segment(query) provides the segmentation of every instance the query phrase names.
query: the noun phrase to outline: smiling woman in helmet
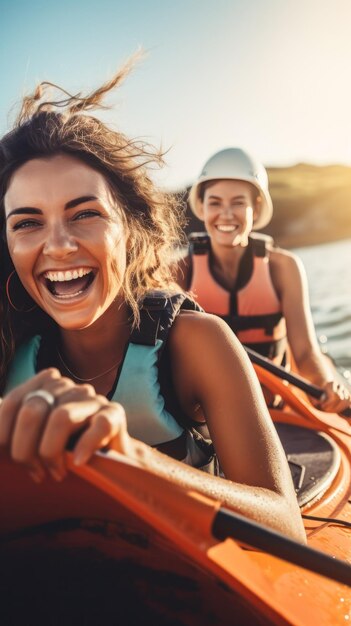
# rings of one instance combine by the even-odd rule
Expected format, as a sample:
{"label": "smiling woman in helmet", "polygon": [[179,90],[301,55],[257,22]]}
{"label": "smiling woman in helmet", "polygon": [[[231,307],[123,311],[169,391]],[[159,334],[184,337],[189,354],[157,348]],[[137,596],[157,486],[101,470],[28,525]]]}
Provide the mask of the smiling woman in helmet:
{"label": "smiling woman in helmet", "polygon": [[271,219],[273,209],[268,187],[268,177],[263,165],[241,148],[228,148],[213,155],[206,163],[199,178],[192,186],[189,196],[190,207],[197,218],[204,222],[206,233],[193,233],[190,237],[189,253],[180,262],[177,268],[178,283],[185,289],[191,291],[205,311],[218,315],[224,319],[237,335],[243,344],[270,358],[279,364],[286,364],[288,343],[299,372],[315,384],[323,387],[325,394],[319,405],[323,410],[341,412],[350,406],[350,397],[347,391],[334,380],[334,371],[321,354],[316,337],[310,311],[306,276],[300,260],[290,252],[274,247],[271,238],[253,232],[267,225]]}

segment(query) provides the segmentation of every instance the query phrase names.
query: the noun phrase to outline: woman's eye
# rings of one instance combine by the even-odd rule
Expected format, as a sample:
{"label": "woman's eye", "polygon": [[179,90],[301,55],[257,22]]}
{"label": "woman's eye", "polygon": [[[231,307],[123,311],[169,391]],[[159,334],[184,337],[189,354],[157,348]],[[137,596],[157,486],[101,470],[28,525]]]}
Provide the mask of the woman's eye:
{"label": "woman's eye", "polygon": [[85,210],[78,213],[73,217],[73,221],[77,221],[83,219],[99,216],[100,216],[100,212],[95,210]]}
{"label": "woman's eye", "polygon": [[32,219],[29,219],[25,220],[20,220],[22,221],[16,223],[12,228],[13,232],[18,230],[32,228],[36,227],[40,225],[40,222],[37,221]]}

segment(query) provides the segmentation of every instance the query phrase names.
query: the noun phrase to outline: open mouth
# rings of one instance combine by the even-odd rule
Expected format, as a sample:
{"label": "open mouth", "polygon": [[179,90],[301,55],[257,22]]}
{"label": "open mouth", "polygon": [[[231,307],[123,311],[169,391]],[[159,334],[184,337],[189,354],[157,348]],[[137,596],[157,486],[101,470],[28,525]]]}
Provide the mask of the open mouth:
{"label": "open mouth", "polygon": [[82,294],[87,290],[95,279],[96,273],[92,268],[77,268],[73,270],[59,271],[48,271],[43,274],[44,282],[46,287],[51,294],[57,298],[63,299],[68,298],[72,298]]}
{"label": "open mouth", "polygon": [[239,226],[234,224],[217,224],[215,225],[216,229],[220,232],[227,233],[232,233],[238,230]]}

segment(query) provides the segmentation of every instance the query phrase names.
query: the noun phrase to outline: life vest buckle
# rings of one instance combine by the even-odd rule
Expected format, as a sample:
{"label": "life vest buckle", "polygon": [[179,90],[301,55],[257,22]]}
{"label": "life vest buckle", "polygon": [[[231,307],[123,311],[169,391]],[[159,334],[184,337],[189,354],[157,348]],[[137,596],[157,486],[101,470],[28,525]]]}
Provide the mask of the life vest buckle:
{"label": "life vest buckle", "polygon": [[209,235],[205,232],[194,232],[189,235],[190,250],[192,254],[205,254],[209,249]]}
{"label": "life vest buckle", "polygon": [[147,294],[143,300],[142,304],[142,308],[151,311],[164,310],[167,305],[167,298],[164,292],[159,292],[155,291]]}

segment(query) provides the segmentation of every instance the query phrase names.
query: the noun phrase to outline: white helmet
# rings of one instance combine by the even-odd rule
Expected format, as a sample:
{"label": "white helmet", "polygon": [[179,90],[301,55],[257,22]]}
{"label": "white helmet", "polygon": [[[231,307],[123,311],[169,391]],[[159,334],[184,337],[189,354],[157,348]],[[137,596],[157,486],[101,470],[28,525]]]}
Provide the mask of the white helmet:
{"label": "white helmet", "polygon": [[252,184],[259,190],[262,201],[259,214],[254,223],[253,229],[262,228],[268,224],[271,219],[273,211],[273,207],[268,188],[268,178],[267,173],[262,164],[245,151],[239,148],[229,148],[216,153],[206,162],[198,180],[193,185],[189,194],[189,204],[194,214],[201,220],[201,207],[202,203],[198,193],[199,185],[205,181],[214,180],[229,179],[246,181]]}

